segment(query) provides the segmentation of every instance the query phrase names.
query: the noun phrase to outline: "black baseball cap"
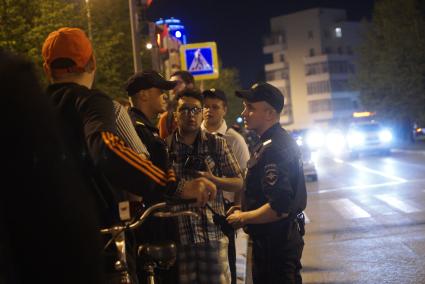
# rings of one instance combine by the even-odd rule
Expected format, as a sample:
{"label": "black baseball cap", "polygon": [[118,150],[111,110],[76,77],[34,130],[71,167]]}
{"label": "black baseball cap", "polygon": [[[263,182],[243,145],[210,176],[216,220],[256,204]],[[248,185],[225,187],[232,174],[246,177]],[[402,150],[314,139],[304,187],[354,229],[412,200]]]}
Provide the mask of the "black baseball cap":
{"label": "black baseball cap", "polygon": [[131,76],[127,81],[125,88],[128,94],[128,96],[132,96],[139,92],[140,90],[144,90],[152,88],[157,88],[163,90],[171,90],[176,86],[177,82],[173,81],[169,81],[165,79],[162,75],[155,71],[150,70],[146,71],[139,72]]}
{"label": "black baseball cap", "polygon": [[250,102],[257,102],[264,101],[268,103],[279,113],[282,111],[284,104],[284,97],[280,90],[272,85],[267,83],[255,83],[250,89],[246,90],[241,90],[235,91],[235,95]]}
{"label": "black baseball cap", "polygon": [[203,94],[204,98],[216,98],[224,102],[224,105],[227,105],[227,97],[224,91],[223,91],[219,89],[211,88],[211,89],[203,91],[202,96]]}

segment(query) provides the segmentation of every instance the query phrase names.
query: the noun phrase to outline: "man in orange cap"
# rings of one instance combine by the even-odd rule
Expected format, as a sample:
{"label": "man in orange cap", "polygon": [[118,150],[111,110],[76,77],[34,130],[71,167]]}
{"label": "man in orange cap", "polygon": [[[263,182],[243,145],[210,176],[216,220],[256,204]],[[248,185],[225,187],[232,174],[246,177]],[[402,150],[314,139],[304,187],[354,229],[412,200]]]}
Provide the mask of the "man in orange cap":
{"label": "man in orange cap", "polygon": [[171,196],[183,198],[197,198],[197,205],[204,205],[207,201],[215,198],[216,188],[211,182],[204,178],[186,182],[178,182],[172,169],[165,171],[160,169],[142,155],[138,154],[127,146],[117,130],[116,121],[112,99],[101,92],[92,89],[96,68],[94,52],[90,41],[82,30],[75,28],[69,28],[65,27],[50,33],[43,45],[42,52],[45,72],[51,82],[47,90],[57,114],[57,119],[61,122],[62,132],[72,151],[71,155],[76,158],[87,180],[98,197],[98,207],[102,225],[108,226],[117,221],[119,216],[117,203],[125,198],[122,191],[117,188],[142,196],[147,200],[152,199],[156,200]]}

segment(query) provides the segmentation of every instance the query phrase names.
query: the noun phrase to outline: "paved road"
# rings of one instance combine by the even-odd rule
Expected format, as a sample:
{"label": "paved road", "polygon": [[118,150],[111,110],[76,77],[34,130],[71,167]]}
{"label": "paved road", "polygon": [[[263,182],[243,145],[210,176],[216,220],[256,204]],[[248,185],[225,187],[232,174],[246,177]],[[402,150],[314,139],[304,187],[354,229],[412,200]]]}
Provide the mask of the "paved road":
{"label": "paved road", "polygon": [[305,237],[306,244],[303,256],[303,278],[305,283],[425,283],[425,153],[413,151],[394,151],[389,157],[372,156],[362,157],[357,160],[336,159],[329,157],[322,157],[317,160],[318,166],[319,181],[308,183],[308,205],[306,211],[309,222],[306,227],[307,233]]}

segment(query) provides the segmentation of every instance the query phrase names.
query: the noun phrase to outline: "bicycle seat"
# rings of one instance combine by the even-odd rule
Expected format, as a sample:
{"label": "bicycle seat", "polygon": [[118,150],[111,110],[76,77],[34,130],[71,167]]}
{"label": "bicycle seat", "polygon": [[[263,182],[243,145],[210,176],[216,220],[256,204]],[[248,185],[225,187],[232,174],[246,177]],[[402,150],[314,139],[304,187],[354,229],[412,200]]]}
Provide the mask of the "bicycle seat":
{"label": "bicycle seat", "polygon": [[175,242],[159,242],[157,243],[143,244],[138,247],[138,257],[142,259],[143,261],[148,262],[154,262],[160,267],[164,268],[168,268],[174,264],[176,260],[177,248]]}

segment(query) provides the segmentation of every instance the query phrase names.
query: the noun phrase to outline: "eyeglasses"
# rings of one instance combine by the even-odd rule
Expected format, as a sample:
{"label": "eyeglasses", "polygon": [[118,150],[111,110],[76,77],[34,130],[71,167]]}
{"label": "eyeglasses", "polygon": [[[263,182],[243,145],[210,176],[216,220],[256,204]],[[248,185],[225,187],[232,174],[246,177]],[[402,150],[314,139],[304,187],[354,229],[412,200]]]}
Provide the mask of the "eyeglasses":
{"label": "eyeglasses", "polygon": [[187,107],[183,107],[178,110],[181,114],[182,114],[186,116],[190,115],[188,114],[195,115],[196,115],[202,112],[203,109],[199,107],[191,107],[193,108]]}

